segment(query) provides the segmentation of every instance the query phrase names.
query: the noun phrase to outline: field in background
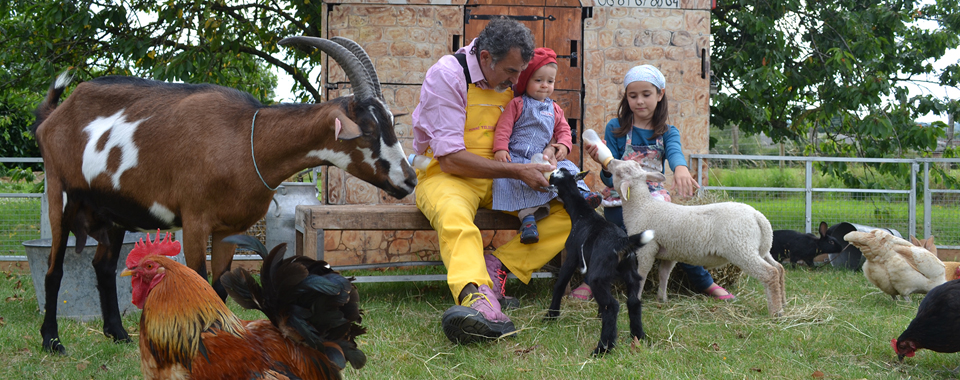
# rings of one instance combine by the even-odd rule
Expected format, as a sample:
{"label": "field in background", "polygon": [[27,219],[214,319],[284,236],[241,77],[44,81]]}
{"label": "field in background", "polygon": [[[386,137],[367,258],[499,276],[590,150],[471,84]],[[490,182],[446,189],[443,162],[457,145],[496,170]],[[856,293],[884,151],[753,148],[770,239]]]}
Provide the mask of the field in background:
{"label": "field in background", "polygon": [[[850,193],[828,192],[813,192],[812,197],[812,227],[814,231],[821,220],[831,225],[844,222],[895,229],[906,238],[909,231],[909,196],[905,194],[884,194],[857,192]],[[759,210],[769,219],[774,229],[789,229],[804,231],[805,193],[782,191],[725,191],[711,190],[713,195],[723,200],[732,200],[747,203]],[[708,183],[712,186],[739,187],[771,187],[804,188],[804,169],[797,167],[787,167],[783,169],[773,167],[748,169],[710,168]],[[960,194],[941,194],[933,194],[931,221],[932,231],[938,245],[960,246]],[[842,188],[846,187],[837,179],[814,171],[812,188]],[[891,189],[910,189],[891,175],[878,175],[873,178],[881,187]],[[923,202],[921,193],[918,198],[914,216],[917,224],[916,235],[924,237],[923,222]],[[943,188],[943,183],[931,179],[931,187]],[[960,179],[960,169],[951,171]]]}

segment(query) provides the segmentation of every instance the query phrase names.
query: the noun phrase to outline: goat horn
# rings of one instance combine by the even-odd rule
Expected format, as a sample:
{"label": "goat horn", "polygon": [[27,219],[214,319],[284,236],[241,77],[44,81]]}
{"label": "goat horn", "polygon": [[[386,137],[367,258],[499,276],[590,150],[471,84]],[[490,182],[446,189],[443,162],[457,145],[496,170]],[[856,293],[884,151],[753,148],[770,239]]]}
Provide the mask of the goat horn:
{"label": "goat horn", "polygon": [[365,70],[373,86],[375,94],[378,98],[383,99],[380,82],[374,66],[369,56],[359,44],[352,40],[342,37],[337,36],[329,39],[335,42],[346,48],[358,58]]}
{"label": "goat horn", "polygon": [[314,47],[326,53],[338,63],[346,74],[353,89],[354,95],[357,100],[366,100],[374,97],[373,91],[367,73],[364,69],[362,64],[356,55],[341,45],[326,39],[316,37],[304,36],[296,36],[282,39],[279,44],[284,46],[292,44]]}

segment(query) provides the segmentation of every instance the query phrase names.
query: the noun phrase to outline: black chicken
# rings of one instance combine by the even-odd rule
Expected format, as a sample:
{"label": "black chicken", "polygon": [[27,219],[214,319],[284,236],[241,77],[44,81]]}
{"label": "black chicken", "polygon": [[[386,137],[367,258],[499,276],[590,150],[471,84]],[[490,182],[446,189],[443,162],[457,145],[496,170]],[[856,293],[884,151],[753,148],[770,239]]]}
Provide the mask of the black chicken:
{"label": "black chicken", "polygon": [[891,342],[893,347],[901,361],[905,357],[913,357],[916,351],[920,349],[928,349],[936,352],[947,353],[952,353],[960,351],[960,279],[950,281],[935,287],[926,295],[920,304],[917,315],[902,334]]}

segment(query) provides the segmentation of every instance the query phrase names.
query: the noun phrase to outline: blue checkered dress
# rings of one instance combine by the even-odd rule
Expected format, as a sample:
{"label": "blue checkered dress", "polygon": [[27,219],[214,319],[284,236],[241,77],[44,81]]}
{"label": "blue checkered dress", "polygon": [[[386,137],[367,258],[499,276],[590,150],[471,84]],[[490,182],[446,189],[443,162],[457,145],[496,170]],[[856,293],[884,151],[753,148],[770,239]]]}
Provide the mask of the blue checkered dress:
{"label": "blue checkered dress", "polygon": [[[548,98],[541,102],[523,94],[523,109],[520,116],[514,126],[509,143],[509,153],[513,163],[529,163],[531,158],[535,154],[541,153],[552,139],[555,122],[553,99]],[[498,178],[493,180],[493,199],[492,206],[493,210],[510,211],[517,211],[522,209],[544,205],[557,196],[555,193],[535,191],[520,180],[508,178]],[[558,161],[558,167],[565,168],[571,172],[575,173],[579,172],[579,168],[569,160]],[[578,184],[583,191],[589,188],[581,180]]]}

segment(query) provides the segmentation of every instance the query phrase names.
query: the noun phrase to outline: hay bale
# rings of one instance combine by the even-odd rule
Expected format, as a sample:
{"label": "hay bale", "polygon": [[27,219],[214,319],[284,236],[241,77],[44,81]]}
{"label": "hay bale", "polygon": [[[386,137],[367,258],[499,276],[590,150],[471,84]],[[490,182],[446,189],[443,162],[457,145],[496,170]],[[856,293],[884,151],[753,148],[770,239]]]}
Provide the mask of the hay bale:
{"label": "hay bale", "polygon": [[[742,270],[738,267],[729,264],[720,267],[709,269],[708,270],[715,282],[722,287],[726,288],[731,291],[740,279],[743,274]],[[671,273],[667,287],[668,294],[679,294],[690,295],[699,294],[692,286],[686,272],[679,268],[679,266],[675,266]],[[658,274],[659,270],[660,260],[656,260],[644,287],[644,293],[655,295],[659,284]]]}

